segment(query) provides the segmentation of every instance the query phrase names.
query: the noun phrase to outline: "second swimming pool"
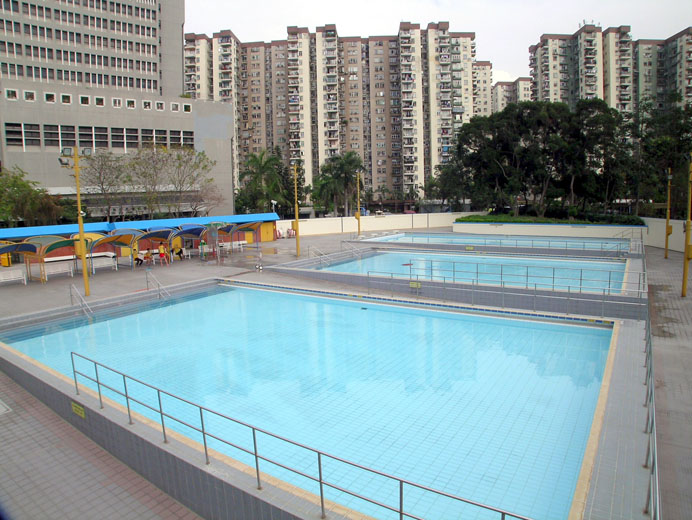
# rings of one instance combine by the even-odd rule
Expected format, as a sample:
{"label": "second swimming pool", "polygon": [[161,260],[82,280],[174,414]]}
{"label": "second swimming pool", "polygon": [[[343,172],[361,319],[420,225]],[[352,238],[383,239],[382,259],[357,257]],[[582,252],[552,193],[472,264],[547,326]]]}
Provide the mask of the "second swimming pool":
{"label": "second swimming pool", "polygon": [[[15,349],[71,377],[71,350],[187,399],[304,444],[405,479],[540,520],[567,518],[595,409],[612,334],[612,329],[559,322],[540,322],[401,307],[249,289],[233,289],[90,323],[83,319],[45,326],[38,330],[4,334],[2,339]],[[398,489],[394,483],[335,464],[325,464],[325,479],[396,506]],[[434,495],[412,492],[406,496],[407,511],[425,518],[488,518],[488,511],[460,506]],[[314,472],[314,459],[264,437],[257,442],[274,458]],[[327,498],[378,518],[394,518],[393,514],[339,492],[327,491]],[[263,470],[315,493],[317,486],[279,468],[264,463]],[[241,443],[253,443],[247,434],[232,428],[219,432]],[[228,454],[252,466],[252,458],[235,451]]]}
{"label": "second swimming pool", "polygon": [[558,259],[553,257],[512,257],[491,255],[465,254],[447,254],[408,252],[380,252],[370,256],[366,255],[332,264],[317,266],[321,270],[382,276],[391,275],[419,280],[432,280],[465,283],[475,283],[529,288],[559,290],[574,290],[583,292],[620,291],[622,288],[626,265],[625,261],[599,261]]}

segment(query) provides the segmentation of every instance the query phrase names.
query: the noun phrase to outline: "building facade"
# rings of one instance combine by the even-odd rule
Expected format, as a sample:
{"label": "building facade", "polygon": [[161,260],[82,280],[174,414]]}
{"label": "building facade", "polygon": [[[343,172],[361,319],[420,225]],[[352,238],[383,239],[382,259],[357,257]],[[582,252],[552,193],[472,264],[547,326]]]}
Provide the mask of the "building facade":
{"label": "building facade", "polygon": [[234,182],[228,144],[234,136],[235,124],[230,111],[213,109],[202,101],[183,98],[183,40],[184,0],[122,0],[118,2],[76,0],[72,2],[0,2],[0,163],[8,169],[16,165],[28,173],[28,179],[35,181],[52,193],[70,196],[76,191],[70,171],[60,168],[57,160],[63,148],[73,147],[129,153],[148,146],[191,147],[204,152],[217,163],[211,174],[227,202],[217,210],[226,213],[232,208]]}
{"label": "building facade", "polygon": [[511,82],[498,82],[492,87],[491,96],[492,113],[501,112],[508,105],[512,103],[517,103],[525,101],[531,101],[531,78],[527,77],[521,77]]}
{"label": "building facade", "polygon": [[[488,115],[491,111],[492,68],[489,62],[475,62],[475,33],[452,33],[447,22],[431,23],[424,29],[418,24],[402,22],[395,36],[341,37],[335,25],[318,26],[313,34],[306,28],[288,26],[286,39],[271,42],[241,43],[230,30],[217,33],[210,40],[203,35],[187,34],[185,43],[186,69],[185,92],[191,96],[230,104],[237,117],[237,140],[233,150],[234,158],[241,165],[250,154],[265,149],[279,149],[286,162],[300,161],[305,171],[306,184],[313,184],[320,167],[331,157],[350,151],[360,154],[365,167],[364,186],[375,193],[422,193],[426,178],[451,157],[455,130],[474,115]],[[211,40],[211,70],[205,68],[206,45]],[[207,82],[196,76],[206,70]]]}
{"label": "building facade", "polygon": [[[671,102],[686,104],[692,102],[692,26],[685,29],[665,40],[632,40],[629,26],[612,27],[602,31],[600,27],[586,23],[573,35],[545,34],[541,36],[539,43],[529,48],[529,60],[532,84],[532,100],[543,101],[564,102],[574,108],[579,99],[604,99],[608,106],[626,114],[634,112],[644,100],[650,100],[656,106],[662,107]],[[673,93],[677,96],[677,100],[671,101]]]}

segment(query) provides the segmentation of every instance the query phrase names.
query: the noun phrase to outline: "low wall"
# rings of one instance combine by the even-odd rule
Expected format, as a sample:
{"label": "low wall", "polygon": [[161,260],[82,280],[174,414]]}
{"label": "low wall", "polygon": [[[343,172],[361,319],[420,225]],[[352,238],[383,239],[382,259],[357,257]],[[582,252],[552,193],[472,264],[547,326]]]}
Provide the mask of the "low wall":
{"label": "low wall", "polygon": [[[651,247],[665,248],[665,234],[666,220],[657,218],[644,218],[647,228],[644,233],[644,244]],[[671,220],[670,224],[672,227],[672,233],[669,237],[669,250],[680,252],[684,252],[684,244],[685,236],[684,227],[685,221],[681,220]]]}
{"label": "low wall", "polygon": [[[426,213],[422,214],[374,215],[361,217],[361,231],[366,232],[400,230],[442,227],[452,226],[457,218],[475,213]],[[358,229],[358,223],[355,217],[333,217],[329,218],[301,219],[299,223],[301,236],[317,235],[341,233],[356,233]],[[287,230],[293,226],[294,220],[281,220],[276,223],[277,228],[285,237]]]}

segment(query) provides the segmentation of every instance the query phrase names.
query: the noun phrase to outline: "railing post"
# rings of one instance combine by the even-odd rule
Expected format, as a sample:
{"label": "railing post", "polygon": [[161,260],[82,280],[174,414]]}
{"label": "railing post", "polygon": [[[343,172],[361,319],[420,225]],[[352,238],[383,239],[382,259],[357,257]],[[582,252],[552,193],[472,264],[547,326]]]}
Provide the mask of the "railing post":
{"label": "railing post", "polygon": [[602,319],[604,317],[605,305],[605,287],[603,290],[602,304],[601,315]]}
{"label": "railing post", "polygon": [[98,392],[100,409],[103,409],[102,395],[101,390],[98,371],[98,366],[96,363],[94,364],[95,370],[96,380]]}
{"label": "railing post", "polygon": [[74,353],[75,352],[71,352],[71,357],[73,372],[73,374],[75,386],[76,395],[79,395],[78,384],[77,377],[77,373],[75,368]]}
{"label": "railing post", "polygon": [[131,411],[129,403],[129,398],[126,381],[126,377],[125,374],[122,374],[124,388],[125,394],[126,403],[128,415],[128,422],[131,426],[133,423],[131,415]]}
{"label": "railing post", "polygon": [[252,429],[254,454],[256,470],[257,485],[257,489],[260,490],[262,489],[260,477],[259,460],[257,448],[256,431],[254,427]]}
{"label": "railing post", "polygon": [[505,304],[505,286],[504,281],[501,281],[501,285],[502,301],[502,307],[504,310]]}
{"label": "railing post", "polygon": [[167,437],[166,433],[164,416],[162,408],[161,391],[157,388],[157,393],[159,406],[159,410],[162,428],[162,432],[164,440],[164,443],[167,443]]}
{"label": "railing post", "polygon": [[319,485],[320,491],[321,513],[321,517],[322,519],[326,518],[324,503],[323,477],[322,470],[321,456],[321,452],[317,452],[318,458]]}
{"label": "railing post", "polygon": [[404,516],[403,506],[404,498],[404,484],[403,480],[399,480],[399,515],[400,520],[403,520]]}
{"label": "railing post", "polygon": [[534,296],[533,307],[533,311],[536,312],[537,294],[536,283],[534,283]]}
{"label": "railing post", "polygon": [[199,406],[200,414],[200,420],[203,439],[204,448],[206,464],[209,465],[210,463],[210,459],[209,459],[207,443],[204,423],[203,412],[203,408]]}

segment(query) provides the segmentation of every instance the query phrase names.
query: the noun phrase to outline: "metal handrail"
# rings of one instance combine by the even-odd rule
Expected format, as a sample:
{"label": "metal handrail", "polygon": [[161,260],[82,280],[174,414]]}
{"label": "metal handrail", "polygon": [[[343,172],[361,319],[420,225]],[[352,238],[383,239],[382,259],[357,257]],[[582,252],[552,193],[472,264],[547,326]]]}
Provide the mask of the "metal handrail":
{"label": "metal handrail", "polygon": [[155,276],[154,274],[147,270],[145,270],[145,274],[147,287],[147,291],[150,289],[149,284],[149,278],[153,279],[158,290],[158,295],[159,299],[162,299],[162,291],[164,295],[170,298],[171,294],[165,288]]}
{"label": "metal handrail", "polygon": [[[523,520],[531,520],[530,518],[444,492],[385,473],[294,441],[205,407],[132,377],[75,352],[71,352],[72,367],[76,394],[79,395],[78,375],[96,384],[99,398],[99,406],[103,408],[102,387],[124,398],[127,410],[129,424],[133,424],[131,408],[131,403],[135,403],[144,407],[154,413],[159,417],[164,443],[168,442],[165,421],[168,419],[202,434],[206,465],[211,463],[207,441],[208,437],[254,457],[257,489],[263,489],[259,464],[263,461],[276,465],[319,484],[320,493],[321,517],[326,519],[324,486],[347,494],[398,514],[400,519],[409,518],[416,520],[424,519],[404,510],[404,486],[412,487],[498,514],[500,520],[512,519]],[[398,507],[394,507],[374,499],[362,495],[325,479],[323,475],[323,465],[321,460],[325,457],[378,476],[390,479],[398,483],[399,494]],[[258,432],[278,440],[311,452],[317,456],[318,476],[313,475],[262,455],[258,451],[257,436]],[[209,432],[205,426],[205,414],[220,418],[250,429],[252,433],[253,448],[249,449]],[[162,395],[166,396],[196,408],[199,412],[199,426],[167,413],[163,408]],[[157,392],[157,406],[153,406],[129,395],[127,381],[132,381]],[[124,389],[115,388],[103,382],[99,373],[99,367],[121,377]],[[76,369],[75,358],[80,358],[92,364],[94,368],[94,377]]]}
{"label": "metal handrail", "polygon": [[368,248],[358,248],[347,242],[341,241],[341,246],[342,252],[344,247],[346,247],[347,251],[351,253],[352,253],[355,258],[355,256],[362,257],[365,251],[369,251],[372,249]]}
{"label": "metal handrail", "polygon": [[308,253],[308,258],[314,250],[317,254],[314,255],[314,257],[319,258],[321,264],[329,265],[329,262],[324,258],[328,256],[328,255],[317,248],[313,246],[309,246]]}
{"label": "metal handrail", "polygon": [[74,285],[75,284],[71,284],[69,289],[70,297],[70,301],[71,305],[74,305],[73,292],[77,295],[77,299],[80,305],[80,308],[84,311],[87,316],[93,315],[93,311]]}
{"label": "metal handrail", "polygon": [[[506,236],[499,235],[498,238],[478,237],[474,237],[473,242],[453,241],[449,243],[453,245],[484,246],[544,248],[550,249],[579,250],[608,251],[614,251],[620,254],[629,252],[630,248],[630,243],[608,245],[601,240],[592,240],[576,241],[541,238],[522,239],[518,238],[513,239]],[[410,242],[414,244],[419,243],[425,243],[430,244],[431,236],[426,236],[425,238],[412,236]],[[582,247],[569,247],[570,244],[580,244]],[[596,245],[599,247],[587,248],[586,245]]]}
{"label": "metal handrail", "polygon": [[[605,317],[605,303],[616,303],[624,306],[631,305],[645,308],[646,304],[641,302],[646,291],[629,291],[635,294],[630,295],[633,301],[615,301],[605,298],[612,296],[623,296],[608,294],[604,288],[600,293],[596,292],[574,293],[567,286],[567,291],[550,295],[538,293],[544,289],[535,284],[527,290],[533,290],[533,311],[537,312],[537,303],[539,299],[554,299],[560,301],[567,301],[567,314],[569,314],[570,301],[573,296],[579,295],[578,300],[582,302],[593,302],[592,315],[597,315],[596,308],[600,306],[600,316]],[[456,292],[461,294],[470,293],[470,304],[475,307],[477,299],[476,295],[487,294],[501,295],[501,308],[505,309],[505,296],[521,296],[523,301],[532,296],[524,292],[518,292],[517,287],[507,286],[504,282],[492,289],[482,289],[489,286],[479,284],[476,280],[472,280],[469,287],[447,281],[447,279],[430,281],[436,284],[442,284],[442,300],[448,300],[448,296]],[[368,293],[379,284],[384,286],[393,297],[397,286],[401,291],[405,288],[416,288],[416,294],[420,295],[422,290],[421,281],[397,276],[392,273],[380,271],[368,271],[366,283]],[[408,285],[395,284],[395,280],[408,282]],[[464,302],[463,298],[449,301],[455,301]],[[531,310],[529,306],[521,307],[512,308],[525,308]]]}
{"label": "metal handrail", "polygon": [[[647,452],[644,466],[650,468],[649,477],[649,483],[646,504],[644,512],[650,514],[651,520],[662,520],[657,453],[655,395],[655,381],[653,351],[653,344],[651,334],[651,326],[650,313],[647,311],[645,324],[646,330],[645,355],[647,397],[646,402],[647,409],[646,432],[648,436]],[[644,262],[644,269],[646,272],[646,262]]]}

